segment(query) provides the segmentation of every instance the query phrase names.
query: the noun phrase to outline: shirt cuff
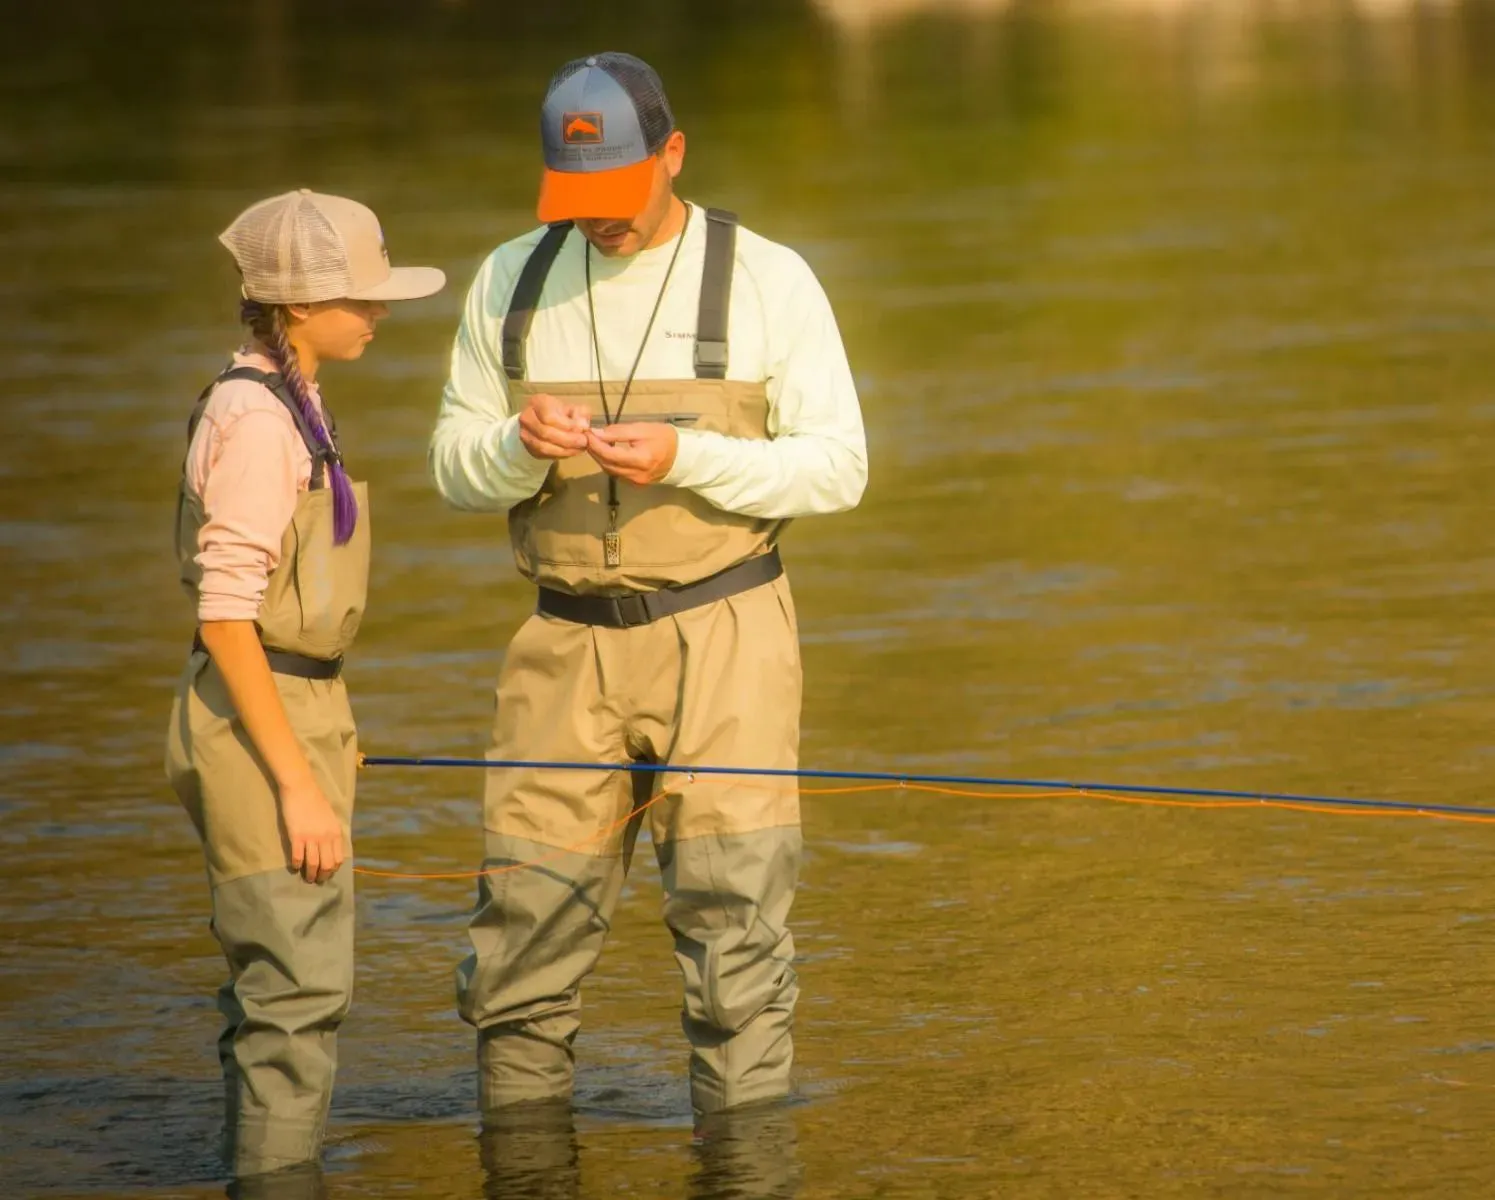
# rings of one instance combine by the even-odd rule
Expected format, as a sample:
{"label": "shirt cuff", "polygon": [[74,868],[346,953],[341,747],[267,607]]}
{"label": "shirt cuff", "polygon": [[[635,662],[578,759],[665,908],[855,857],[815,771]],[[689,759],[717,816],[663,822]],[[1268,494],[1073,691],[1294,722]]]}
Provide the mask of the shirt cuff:
{"label": "shirt cuff", "polygon": [[700,485],[709,463],[710,451],[709,439],[714,435],[701,431],[677,429],[677,447],[675,459],[670,469],[661,479],[661,483],[670,486],[687,488]]}
{"label": "shirt cuff", "polygon": [[495,456],[498,461],[500,475],[507,476],[517,482],[533,483],[530,494],[538,490],[545,480],[552,465],[549,461],[532,456],[524,446],[520,436],[519,418],[517,414],[507,418],[504,423]]}

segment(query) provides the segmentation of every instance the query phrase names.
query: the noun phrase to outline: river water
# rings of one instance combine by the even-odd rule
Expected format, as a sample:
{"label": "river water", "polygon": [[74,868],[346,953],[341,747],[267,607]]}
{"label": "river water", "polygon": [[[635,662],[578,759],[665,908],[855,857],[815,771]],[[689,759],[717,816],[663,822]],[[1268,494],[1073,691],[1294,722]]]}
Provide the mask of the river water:
{"label": "river water", "polygon": [[[326,376],[350,457],[372,484],[377,542],[370,611],[349,675],[366,750],[375,753],[481,753],[504,644],[532,602],[511,564],[502,519],[447,511],[427,483],[423,456],[463,291],[487,250],[533,225],[536,104],[555,65],[595,48],[631,48],[659,66],[691,148],[681,190],[802,251],[835,303],[866,409],[873,478],[857,512],[795,524],[784,543],[805,641],[807,765],[1313,792],[1468,805],[1490,804],[1495,478],[1495,7],[1469,4],[897,3],[642,4],[581,18],[466,2],[102,6],[57,0],[0,47],[0,321],[3,784],[0,793],[0,1189],[6,1196],[218,1196],[214,989],[221,978],[198,848],[160,773],[165,718],[193,619],[174,582],[169,523],[187,410],[236,340],[233,270],[214,236],[247,201],[298,185],[360,196],[381,214],[394,258],[443,265],[454,286],[388,321],[365,361]],[[361,881],[358,993],[346,1030],[324,1184],[327,1196],[1487,1196],[1495,1091],[1489,827],[1416,818],[1139,806],[1081,797],[978,798],[897,791],[805,797],[808,856],[794,923],[802,955],[796,1104],[699,1132],[689,1119],[675,973],[652,864],[641,855],[587,1003],[574,1127],[478,1137],[470,1033],[453,1012],[451,971],[464,952],[471,883]],[[363,865],[459,872],[479,859],[479,780],[473,772],[366,768],[355,829]]]}

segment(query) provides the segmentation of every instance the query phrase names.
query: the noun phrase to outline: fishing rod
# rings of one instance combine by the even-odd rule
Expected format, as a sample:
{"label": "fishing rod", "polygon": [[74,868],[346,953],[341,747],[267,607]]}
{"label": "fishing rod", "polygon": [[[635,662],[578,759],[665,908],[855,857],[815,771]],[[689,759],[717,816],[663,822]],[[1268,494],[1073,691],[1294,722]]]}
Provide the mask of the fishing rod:
{"label": "fishing rod", "polygon": [[360,755],[359,766],[477,769],[567,770],[685,775],[689,780],[699,776],[739,776],[825,780],[939,787],[999,787],[1093,794],[1110,793],[1122,795],[1175,797],[1222,801],[1244,801],[1272,805],[1288,804],[1474,818],[1495,818],[1495,808],[1274,792],[1050,780],[986,776],[796,768],[765,768],[710,766],[681,766],[665,763],[635,762],[611,763],[428,756]]}

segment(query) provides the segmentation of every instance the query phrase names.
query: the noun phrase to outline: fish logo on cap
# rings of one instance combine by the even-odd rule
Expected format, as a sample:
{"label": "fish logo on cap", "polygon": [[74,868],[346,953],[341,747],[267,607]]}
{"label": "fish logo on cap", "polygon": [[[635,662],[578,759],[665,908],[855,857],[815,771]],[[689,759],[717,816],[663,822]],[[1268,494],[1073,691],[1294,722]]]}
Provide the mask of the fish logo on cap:
{"label": "fish logo on cap", "polygon": [[586,112],[567,112],[563,114],[563,143],[574,145],[601,144],[604,139],[602,113],[595,111]]}

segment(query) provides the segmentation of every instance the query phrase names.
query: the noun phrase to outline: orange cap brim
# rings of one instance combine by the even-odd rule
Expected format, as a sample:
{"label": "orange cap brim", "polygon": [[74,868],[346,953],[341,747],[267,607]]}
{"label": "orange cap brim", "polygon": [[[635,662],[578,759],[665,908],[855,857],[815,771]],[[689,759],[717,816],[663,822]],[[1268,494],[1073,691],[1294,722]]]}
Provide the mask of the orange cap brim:
{"label": "orange cap brim", "polygon": [[545,223],[579,219],[619,219],[632,218],[644,210],[652,187],[655,166],[653,157],[632,165],[599,172],[563,172],[547,169],[543,173],[537,210],[539,220]]}

